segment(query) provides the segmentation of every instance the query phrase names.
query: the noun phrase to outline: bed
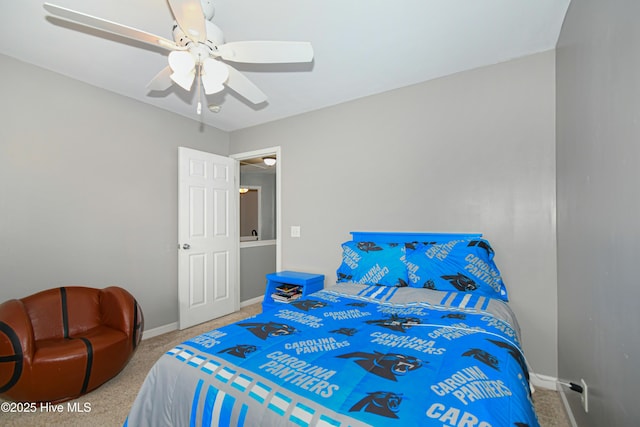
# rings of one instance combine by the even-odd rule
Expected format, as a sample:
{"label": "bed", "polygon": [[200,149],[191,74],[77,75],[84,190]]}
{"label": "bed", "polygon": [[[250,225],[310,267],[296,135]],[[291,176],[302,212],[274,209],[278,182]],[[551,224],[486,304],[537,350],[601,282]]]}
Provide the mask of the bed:
{"label": "bed", "polygon": [[283,303],[256,316],[197,336],[167,351],[149,372],[129,413],[125,426],[380,426],[433,426],[460,427],[539,426],[531,399],[528,369],[522,352],[517,321],[508,304],[507,292],[495,262],[493,249],[481,234],[385,233],[352,232],[352,239],[342,244],[342,258],[337,271],[337,282],[291,303]]}

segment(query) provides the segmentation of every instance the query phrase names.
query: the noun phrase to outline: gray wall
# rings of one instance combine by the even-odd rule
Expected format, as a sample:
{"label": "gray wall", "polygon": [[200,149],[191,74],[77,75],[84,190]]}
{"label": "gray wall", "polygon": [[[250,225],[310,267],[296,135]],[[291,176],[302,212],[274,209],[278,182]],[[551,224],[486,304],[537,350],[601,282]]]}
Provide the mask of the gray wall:
{"label": "gray wall", "polygon": [[265,275],[276,271],[276,244],[263,246],[246,247],[240,248],[240,279],[241,283],[240,292],[240,301],[247,301],[264,295],[266,283]]}
{"label": "gray wall", "polygon": [[48,288],[73,284],[100,287],[116,284],[128,289],[139,301],[145,313],[147,329],[177,322],[177,146],[184,146],[220,154],[228,154],[229,134],[210,128],[201,129],[199,123],[0,55],[0,93],[2,98],[0,112],[0,301],[23,296]]}
{"label": "gray wall", "polygon": [[[557,373],[557,326],[555,217],[555,52],[546,52],[505,63],[470,71],[232,133],[229,150],[236,153],[281,145],[283,268],[326,274],[328,283],[335,282],[335,272],[341,257],[340,243],[349,239],[350,230],[444,231],[481,231],[492,243],[523,331],[526,352],[535,371],[553,376]],[[289,238],[291,225],[301,225],[301,238]]]}
{"label": "gray wall", "polygon": [[[230,134],[207,128],[201,131],[198,123],[1,56],[0,68],[13,78],[0,80],[3,98],[0,133],[0,242],[1,300],[23,296],[48,287],[72,284],[99,286],[117,283],[133,292],[146,310],[148,328],[169,324],[177,320],[177,207],[177,146],[181,145],[225,155],[281,145],[283,205],[283,268],[325,273],[332,283],[340,257],[340,243],[349,239],[349,230],[379,230],[482,231],[493,244],[516,311],[520,319],[529,360],[537,372],[556,376],[555,161],[555,53],[548,52],[440,79]],[[290,225],[302,226],[302,238],[288,238]]]}
{"label": "gray wall", "polygon": [[589,414],[583,413],[578,396],[569,392],[570,404],[580,426],[636,426],[640,421],[640,408],[637,388],[640,381],[640,288],[637,271],[640,251],[640,168],[640,28],[637,21],[640,11],[640,2],[615,0],[601,1],[590,0],[571,3],[561,34],[557,51],[557,135],[559,354],[559,376],[575,381],[584,378],[589,386]]}

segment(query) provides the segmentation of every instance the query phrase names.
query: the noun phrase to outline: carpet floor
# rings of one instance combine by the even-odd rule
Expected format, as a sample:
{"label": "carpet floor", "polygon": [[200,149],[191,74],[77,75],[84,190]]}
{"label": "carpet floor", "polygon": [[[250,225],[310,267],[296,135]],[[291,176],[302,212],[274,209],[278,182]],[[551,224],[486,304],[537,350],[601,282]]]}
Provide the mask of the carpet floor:
{"label": "carpet floor", "polygon": [[[63,403],[61,412],[53,412],[42,410],[32,413],[13,413],[4,411],[0,412],[0,425],[8,427],[29,427],[52,426],[61,427],[90,426],[113,427],[122,426],[139,389],[152,365],[169,349],[175,345],[193,336],[257,314],[261,311],[261,304],[252,304],[235,313],[180,331],[175,331],[142,341],[134,356],[122,372],[96,390],[78,399]],[[537,389],[534,395],[534,403],[541,427],[570,427],[558,393],[551,390]]]}

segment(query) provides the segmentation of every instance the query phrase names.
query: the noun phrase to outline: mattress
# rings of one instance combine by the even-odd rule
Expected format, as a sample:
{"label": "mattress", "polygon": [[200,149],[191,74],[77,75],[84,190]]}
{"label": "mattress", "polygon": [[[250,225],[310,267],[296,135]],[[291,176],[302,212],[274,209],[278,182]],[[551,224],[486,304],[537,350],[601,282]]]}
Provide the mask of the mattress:
{"label": "mattress", "polygon": [[521,347],[519,328],[513,312],[505,301],[480,294],[409,287],[379,286],[346,282],[333,285],[290,303],[283,303],[258,315],[194,337],[167,351],[151,369],[130,411],[125,426],[367,426],[453,426],[462,427],[539,426],[531,399],[528,371]]}

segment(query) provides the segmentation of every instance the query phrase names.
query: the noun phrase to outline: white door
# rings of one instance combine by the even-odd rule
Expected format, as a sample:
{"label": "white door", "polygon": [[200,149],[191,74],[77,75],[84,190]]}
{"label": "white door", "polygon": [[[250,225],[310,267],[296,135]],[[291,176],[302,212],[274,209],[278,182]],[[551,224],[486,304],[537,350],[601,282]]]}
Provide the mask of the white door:
{"label": "white door", "polygon": [[235,182],[237,160],[187,148],[179,147],[179,228],[178,232],[179,244],[179,328],[183,329],[239,310],[239,273],[238,260],[239,248],[237,198],[238,193]]}

